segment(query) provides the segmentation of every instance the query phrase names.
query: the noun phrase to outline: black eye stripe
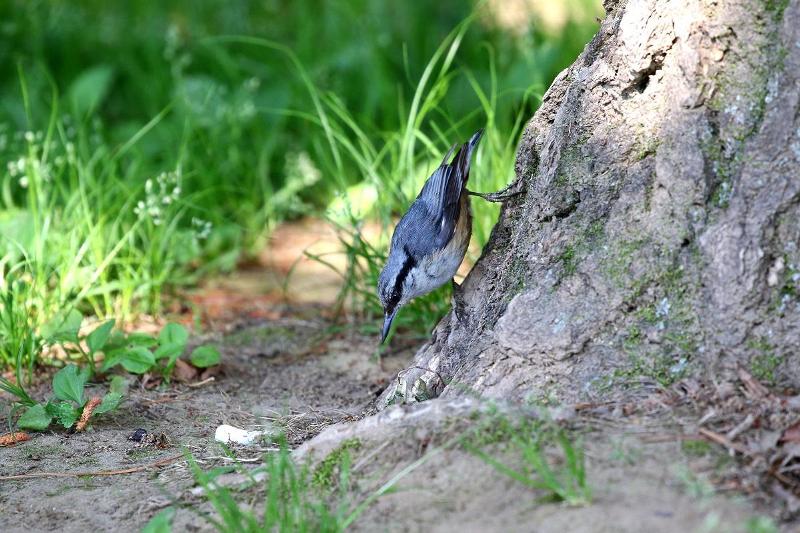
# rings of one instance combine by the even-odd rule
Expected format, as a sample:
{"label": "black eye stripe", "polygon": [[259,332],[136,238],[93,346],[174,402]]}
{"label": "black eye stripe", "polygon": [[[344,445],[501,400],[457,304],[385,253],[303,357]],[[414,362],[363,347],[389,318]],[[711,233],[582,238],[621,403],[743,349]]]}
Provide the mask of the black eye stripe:
{"label": "black eye stripe", "polygon": [[387,310],[390,311],[394,310],[401,298],[402,287],[403,283],[410,271],[417,263],[406,246],[404,250],[406,254],[406,259],[397,276],[389,299],[387,303]]}

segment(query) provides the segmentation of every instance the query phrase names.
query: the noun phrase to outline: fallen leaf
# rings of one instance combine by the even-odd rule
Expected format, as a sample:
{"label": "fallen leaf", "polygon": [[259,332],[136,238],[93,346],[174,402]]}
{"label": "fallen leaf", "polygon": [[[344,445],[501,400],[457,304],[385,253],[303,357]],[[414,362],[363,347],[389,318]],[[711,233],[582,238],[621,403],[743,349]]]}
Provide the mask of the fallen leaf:
{"label": "fallen leaf", "polygon": [[800,443],[800,420],[799,420],[784,430],[778,442],[784,443],[791,442]]}
{"label": "fallen leaf", "polygon": [[0,446],[12,446],[21,442],[25,441],[30,440],[30,435],[25,432],[18,432],[20,431],[6,434],[0,436]]}
{"label": "fallen leaf", "polygon": [[203,369],[202,373],[199,380],[204,381],[211,377],[215,377],[219,376],[223,373],[223,369],[222,365],[216,365]]}
{"label": "fallen leaf", "polygon": [[199,373],[199,370],[185,361],[178,359],[175,364],[173,371],[173,376],[176,381],[187,383],[196,381]]}

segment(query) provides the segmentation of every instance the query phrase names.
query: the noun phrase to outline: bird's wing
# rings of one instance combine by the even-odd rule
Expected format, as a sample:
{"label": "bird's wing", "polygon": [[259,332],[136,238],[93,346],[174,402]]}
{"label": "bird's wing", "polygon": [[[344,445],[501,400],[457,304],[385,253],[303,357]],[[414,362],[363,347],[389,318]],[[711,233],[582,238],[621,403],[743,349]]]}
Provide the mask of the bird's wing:
{"label": "bird's wing", "polygon": [[413,257],[418,258],[427,256],[443,248],[449,241],[449,237],[443,241],[443,237],[448,231],[451,238],[454,228],[443,227],[443,223],[447,224],[447,219],[435,216],[423,201],[417,199],[399,222],[393,234],[391,246],[392,250],[404,250]]}
{"label": "bird's wing", "polygon": [[426,216],[419,217],[427,220],[423,223],[428,227],[422,228],[429,232],[419,234],[432,236],[429,246],[433,251],[445,247],[451,239],[460,215],[460,199],[469,177],[469,173],[472,153],[479,142],[483,130],[478,130],[468,142],[461,146],[450,164],[448,160],[455,147],[451,148],[440,165],[427,181],[414,204],[422,204],[427,211]]}

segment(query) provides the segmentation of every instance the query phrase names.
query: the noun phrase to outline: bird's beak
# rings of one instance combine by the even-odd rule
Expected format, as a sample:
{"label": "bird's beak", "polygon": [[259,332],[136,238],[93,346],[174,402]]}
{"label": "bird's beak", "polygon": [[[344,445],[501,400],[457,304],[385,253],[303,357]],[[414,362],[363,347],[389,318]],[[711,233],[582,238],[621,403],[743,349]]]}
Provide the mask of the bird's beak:
{"label": "bird's beak", "polygon": [[383,344],[387,337],[391,328],[392,323],[397,312],[397,308],[391,312],[386,312],[385,315],[384,322],[382,330],[381,339],[381,344]]}

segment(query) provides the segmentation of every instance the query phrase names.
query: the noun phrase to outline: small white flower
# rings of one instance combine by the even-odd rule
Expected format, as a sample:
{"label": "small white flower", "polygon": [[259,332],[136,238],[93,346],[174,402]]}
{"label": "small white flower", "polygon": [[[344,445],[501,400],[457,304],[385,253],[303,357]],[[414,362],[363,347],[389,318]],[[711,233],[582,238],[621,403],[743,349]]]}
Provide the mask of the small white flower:
{"label": "small white flower", "polygon": [[35,137],[34,133],[31,131],[27,131],[24,133],[24,137],[26,141],[30,143],[34,141]]}
{"label": "small white flower", "polygon": [[27,188],[29,184],[29,180],[27,176],[23,175],[24,176],[20,177],[19,182],[20,187],[25,188]]}
{"label": "small white flower", "polygon": [[212,226],[211,222],[202,220],[202,219],[196,217],[192,217],[191,222],[192,226],[196,229],[196,237],[201,240],[205,240],[209,237],[211,232]]}

